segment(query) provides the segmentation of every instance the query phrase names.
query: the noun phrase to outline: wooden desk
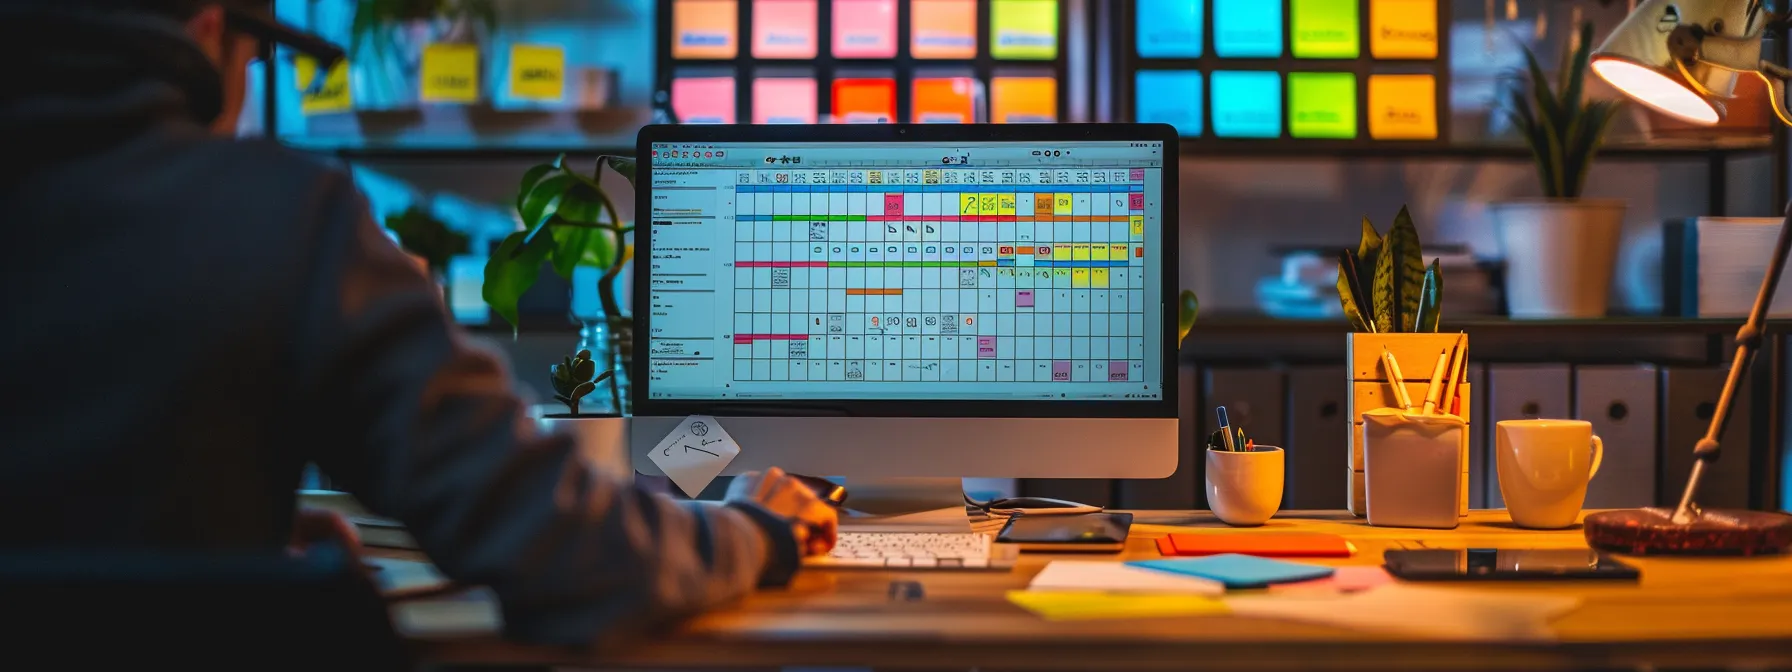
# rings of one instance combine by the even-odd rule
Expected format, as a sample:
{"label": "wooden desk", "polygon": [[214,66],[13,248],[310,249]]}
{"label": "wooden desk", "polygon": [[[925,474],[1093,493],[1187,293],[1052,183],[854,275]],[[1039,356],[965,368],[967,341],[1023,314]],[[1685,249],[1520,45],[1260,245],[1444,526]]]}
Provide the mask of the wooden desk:
{"label": "wooden desk", "polygon": [[[1552,624],[1560,643],[1489,644],[1427,641],[1325,627],[1224,616],[1112,621],[1047,622],[1006,602],[1003,591],[1023,588],[1045,562],[1058,556],[1028,554],[1012,573],[841,571],[804,573],[789,590],[758,593],[735,607],[702,616],[664,636],[623,651],[585,652],[522,646],[496,640],[490,602],[478,597],[403,605],[395,610],[400,625],[428,660],[451,664],[535,664],[705,668],[805,666],[846,666],[919,669],[1160,669],[1221,668],[1384,669],[1390,667],[1439,669],[1733,666],[1792,667],[1792,556],[1739,559],[1629,559],[1643,571],[1641,584],[1536,583],[1453,587],[1460,590],[1551,591],[1581,596],[1583,605]],[[1387,549],[1485,547],[1584,548],[1580,529],[1539,532],[1513,528],[1503,511],[1477,511],[1456,531],[1374,528],[1343,512],[1287,512],[1265,529],[1339,533],[1353,540],[1360,552],[1336,565],[1377,565]],[[1157,557],[1154,540],[1180,526],[1225,527],[1205,512],[1140,512],[1124,559]],[[925,598],[911,602],[890,601],[887,588],[892,580],[913,580],[924,585]]]}

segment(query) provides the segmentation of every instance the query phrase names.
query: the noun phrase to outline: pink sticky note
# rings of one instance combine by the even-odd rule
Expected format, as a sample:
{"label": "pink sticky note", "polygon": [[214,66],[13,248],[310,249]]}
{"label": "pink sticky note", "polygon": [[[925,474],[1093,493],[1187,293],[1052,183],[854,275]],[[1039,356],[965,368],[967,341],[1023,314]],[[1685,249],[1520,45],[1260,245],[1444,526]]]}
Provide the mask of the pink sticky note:
{"label": "pink sticky note", "polygon": [[695,124],[735,124],[735,80],[730,77],[674,78],[671,88],[671,102],[674,112],[682,123]]}
{"label": "pink sticky note", "polygon": [[1301,582],[1273,585],[1267,589],[1271,592],[1311,592],[1344,593],[1358,592],[1375,588],[1393,581],[1392,577],[1380,566],[1348,566],[1337,568],[1332,576],[1324,578]]}
{"label": "pink sticky note", "polygon": [[756,0],[753,6],[753,55],[758,58],[813,59],[817,54],[817,0]]}
{"label": "pink sticky note", "polygon": [[753,81],[753,124],[815,124],[817,119],[817,97],[818,89],[816,81],[810,78],[760,78]]}
{"label": "pink sticky note", "polygon": [[1140,210],[1144,209],[1144,193],[1129,193],[1129,209],[1134,210]]}
{"label": "pink sticky note", "polygon": [[833,55],[838,58],[891,58],[896,56],[897,13],[895,0],[835,0],[833,7]]}
{"label": "pink sticky note", "polygon": [[1033,290],[1017,290],[1016,295],[1016,308],[1030,308],[1035,307],[1035,298]]}

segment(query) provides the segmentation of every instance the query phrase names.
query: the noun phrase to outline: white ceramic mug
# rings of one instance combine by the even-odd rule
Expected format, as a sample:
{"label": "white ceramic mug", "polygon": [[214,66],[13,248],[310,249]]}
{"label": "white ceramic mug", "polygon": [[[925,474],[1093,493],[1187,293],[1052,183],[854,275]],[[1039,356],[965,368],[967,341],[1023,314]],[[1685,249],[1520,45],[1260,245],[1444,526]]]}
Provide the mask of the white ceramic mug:
{"label": "white ceramic mug", "polygon": [[1522,528],[1555,529],[1569,527],[1575,523],[1584,502],[1588,483],[1597,473],[1603,454],[1603,443],[1586,420],[1502,420],[1496,424],[1497,467],[1499,487],[1513,522]]}
{"label": "white ceramic mug", "polygon": [[1206,457],[1206,495],[1209,507],[1222,521],[1235,526],[1258,526],[1267,521],[1278,511],[1284,488],[1284,452],[1278,447],[1256,446],[1254,450],[1246,452],[1208,449]]}

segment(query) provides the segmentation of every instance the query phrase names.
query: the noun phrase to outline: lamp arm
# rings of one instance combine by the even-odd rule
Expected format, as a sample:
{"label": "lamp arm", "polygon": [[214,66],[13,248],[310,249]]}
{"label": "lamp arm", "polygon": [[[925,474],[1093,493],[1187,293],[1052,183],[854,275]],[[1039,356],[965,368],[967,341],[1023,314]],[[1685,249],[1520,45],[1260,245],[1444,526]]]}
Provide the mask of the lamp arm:
{"label": "lamp arm", "polygon": [[1782,124],[1792,127],[1792,111],[1788,110],[1785,98],[1786,80],[1792,80],[1792,69],[1763,60],[1753,72],[1765,85],[1771,109]]}
{"label": "lamp arm", "polygon": [[1717,461],[1721,453],[1720,441],[1742,377],[1748,372],[1763,339],[1766,315],[1792,250],[1792,204],[1788,204],[1774,251],[1748,319],[1739,330],[1736,337],[1737,350],[1706,434],[1695,446],[1695,460],[1684,491],[1671,520],[1676,524],[1683,525],[1692,523],[1699,515],[1694,499],[1701,479],[1708,464]]}

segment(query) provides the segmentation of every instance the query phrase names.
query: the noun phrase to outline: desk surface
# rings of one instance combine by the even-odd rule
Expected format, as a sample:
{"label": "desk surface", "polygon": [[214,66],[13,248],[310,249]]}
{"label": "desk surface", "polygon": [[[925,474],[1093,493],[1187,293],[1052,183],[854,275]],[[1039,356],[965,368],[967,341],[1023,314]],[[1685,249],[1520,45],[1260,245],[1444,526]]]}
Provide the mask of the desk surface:
{"label": "desk surface", "polygon": [[[622,651],[588,652],[521,646],[496,640],[492,604],[481,595],[400,605],[394,612],[400,627],[430,660],[448,663],[515,663],[706,667],[855,666],[891,668],[1128,669],[1187,668],[1192,661],[1212,668],[1468,668],[1723,665],[1792,667],[1792,555],[1761,558],[1629,558],[1643,572],[1640,584],[1602,585],[1575,583],[1478,585],[1457,590],[1550,591],[1582,597],[1582,606],[1551,624],[1560,642],[1508,644],[1442,642],[1235,616],[1219,616],[1049,623],[1005,601],[1004,591],[1022,588],[1048,560],[1073,556],[1027,554],[1012,573],[807,571],[787,590],[757,593],[736,606],[699,617],[663,637]],[[1377,529],[1344,512],[1286,512],[1261,529],[1336,533],[1350,538],[1359,549],[1355,557],[1328,562],[1337,565],[1377,565],[1387,549],[1488,547],[1585,548],[1580,530],[1530,531],[1512,527],[1503,511],[1476,511],[1456,530]],[[1225,527],[1205,512],[1140,512],[1126,552],[1115,560],[1158,557],[1154,540],[1176,529]],[[890,601],[887,587],[892,580],[912,580],[924,585],[925,598],[911,602]]]}

